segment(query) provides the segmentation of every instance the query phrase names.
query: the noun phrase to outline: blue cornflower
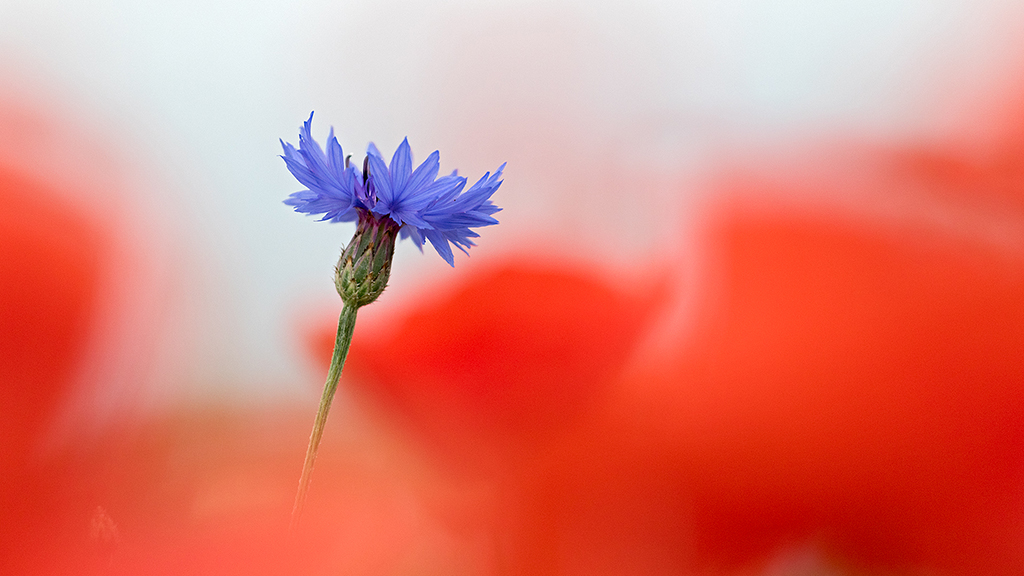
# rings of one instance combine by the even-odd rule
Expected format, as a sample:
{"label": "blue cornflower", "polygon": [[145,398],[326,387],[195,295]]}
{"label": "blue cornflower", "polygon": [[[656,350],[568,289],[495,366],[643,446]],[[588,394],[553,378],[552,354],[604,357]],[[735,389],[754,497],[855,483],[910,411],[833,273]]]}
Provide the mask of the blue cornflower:
{"label": "blue cornflower", "polygon": [[454,267],[453,244],[465,253],[478,235],[473,229],[499,223],[492,215],[501,210],[489,200],[501,183],[503,163],[494,174],[487,173],[467,190],[467,180],[456,173],[439,177],[439,154],[436,150],[414,170],[409,142],[404,139],[387,165],[375,145],[370,144],[361,170],[351,165],[331,129],[325,151],[311,136],[312,113],[300,130],[298,149],[282,141],[286,166],[306,189],[291,194],[285,202],[299,212],[324,216],[320,220],[357,222],[355,235],[343,250],[335,269],[335,285],[344,304],[340,317],[334,352],[307,450],[292,516],[292,526],[296,524],[303,508],[318,448],[343,365],[350,346],[358,309],[373,302],[383,293],[389,280],[395,245],[399,237],[413,239],[419,248],[429,241],[445,261]]}
{"label": "blue cornflower", "polygon": [[502,183],[503,163],[494,174],[487,173],[466,191],[467,180],[455,172],[439,177],[439,154],[436,150],[414,170],[408,139],[402,141],[388,165],[376,147],[371,142],[361,171],[352,165],[331,130],[325,152],[311,136],[312,113],[300,131],[298,149],[282,141],[283,158],[289,170],[306,189],[292,194],[284,201],[300,213],[323,214],[322,221],[359,221],[361,229],[367,226],[396,228],[400,237],[412,239],[421,248],[428,241],[445,261],[454,266],[453,244],[465,253],[479,235],[471,229],[499,223],[492,215],[501,210],[489,199]]}

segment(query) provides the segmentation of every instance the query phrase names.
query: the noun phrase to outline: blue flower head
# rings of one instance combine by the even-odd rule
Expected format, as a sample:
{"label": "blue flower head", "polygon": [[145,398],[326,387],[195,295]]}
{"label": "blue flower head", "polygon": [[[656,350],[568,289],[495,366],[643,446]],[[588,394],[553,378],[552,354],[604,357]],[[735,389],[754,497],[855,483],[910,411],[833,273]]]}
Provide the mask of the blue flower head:
{"label": "blue flower head", "polygon": [[300,130],[298,149],[282,140],[283,158],[288,169],[306,189],[291,194],[285,202],[299,212],[315,215],[323,214],[322,221],[359,221],[360,225],[395,227],[402,238],[410,238],[421,248],[428,241],[445,261],[454,266],[453,244],[465,253],[479,235],[472,229],[499,223],[492,215],[501,210],[490,199],[502,182],[503,163],[494,174],[487,173],[466,190],[467,180],[455,172],[439,177],[439,154],[436,150],[414,170],[410,146],[405,138],[388,164],[375,146],[370,144],[361,170],[351,165],[331,129],[325,152],[311,136],[312,113]]}

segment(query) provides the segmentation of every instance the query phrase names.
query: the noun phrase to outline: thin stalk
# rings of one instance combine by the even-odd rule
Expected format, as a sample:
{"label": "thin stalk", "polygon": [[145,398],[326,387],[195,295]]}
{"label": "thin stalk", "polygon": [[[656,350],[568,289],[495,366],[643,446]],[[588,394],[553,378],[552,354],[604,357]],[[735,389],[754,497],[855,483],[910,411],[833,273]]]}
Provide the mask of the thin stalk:
{"label": "thin stalk", "polygon": [[352,339],[358,307],[345,304],[339,318],[339,322],[335,345],[327,379],[325,384],[309,441],[298,489],[291,516],[291,529],[295,528],[303,510],[309,487],[314,464],[332,402]]}

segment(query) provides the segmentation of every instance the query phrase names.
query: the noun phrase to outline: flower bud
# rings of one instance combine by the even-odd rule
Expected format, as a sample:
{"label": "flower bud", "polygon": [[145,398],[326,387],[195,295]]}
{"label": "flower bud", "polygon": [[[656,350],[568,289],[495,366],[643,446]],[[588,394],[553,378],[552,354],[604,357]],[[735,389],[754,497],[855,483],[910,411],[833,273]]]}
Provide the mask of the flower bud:
{"label": "flower bud", "polygon": [[376,300],[385,289],[389,278],[396,240],[400,226],[389,217],[378,217],[368,212],[360,210],[357,228],[352,240],[345,248],[336,267],[335,283],[339,294],[346,305],[356,307],[366,306]]}

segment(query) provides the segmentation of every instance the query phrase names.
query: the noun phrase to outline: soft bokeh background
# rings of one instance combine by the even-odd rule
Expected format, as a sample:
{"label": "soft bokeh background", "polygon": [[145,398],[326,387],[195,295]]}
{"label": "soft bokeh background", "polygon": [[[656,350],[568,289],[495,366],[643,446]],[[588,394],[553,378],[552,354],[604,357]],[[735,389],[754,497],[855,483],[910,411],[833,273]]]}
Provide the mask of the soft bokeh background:
{"label": "soft bokeh background", "polygon": [[[1024,572],[1024,110],[1024,4],[1008,1],[743,2],[0,2],[0,573],[681,574],[1019,574]],[[499,226],[482,231],[481,245],[451,269],[438,257],[401,246],[388,294],[361,313],[355,346],[324,445],[304,529],[289,537],[285,526],[339,306],[330,270],[351,227],[315,223],[280,204],[298,186],[275,156],[312,109],[318,139],[333,125],[344,148],[358,156],[371,139],[388,154],[407,135],[420,159],[440,148],[442,165],[474,178],[507,160]]]}

